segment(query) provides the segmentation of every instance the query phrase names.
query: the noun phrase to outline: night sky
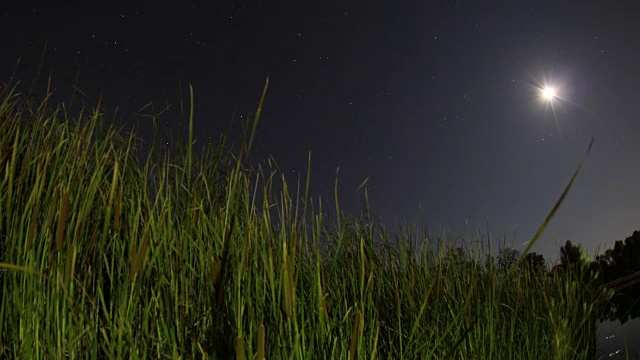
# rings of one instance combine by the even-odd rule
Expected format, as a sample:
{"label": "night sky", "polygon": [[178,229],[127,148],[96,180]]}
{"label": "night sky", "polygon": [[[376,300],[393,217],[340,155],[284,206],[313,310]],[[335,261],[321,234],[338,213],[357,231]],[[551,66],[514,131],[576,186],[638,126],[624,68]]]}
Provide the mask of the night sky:
{"label": "night sky", "polygon": [[[158,6],[162,3],[116,5],[112,2],[16,5],[0,10],[0,30],[3,35],[0,83],[7,83],[10,78],[33,80],[41,63],[40,90],[51,73],[58,99],[67,101],[75,80],[91,106],[101,95],[104,109],[119,108],[117,116],[127,122],[141,121],[140,136],[151,137],[151,122],[133,113],[152,100],[157,111],[167,104],[174,105],[159,123],[166,129],[187,129],[186,117],[180,115],[180,99],[187,105],[189,83],[195,88],[197,144],[215,143],[230,126],[237,132],[247,114],[254,111],[267,76],[270,84],[253,151],[256,162],[273,155],[293,187],[300,173],[304,181],[309,151],[312,158],[312,188],[315,195],[324,195],[329,206],[337,167],[342,208],[355,214],[362,210],[364,193],[355,191],[366,178],[372,214],[391,225],[393,218],[424,223],[432,234],[446,233],[472,241],[477,232],[491,232],[494,247],[504,240],[522,250],[559,197],[585,153],[592,135],[595,144],[571,193],[534,249],[553,261],[566,240],[581,244],[593,255],[640,228],[640,24],[637,1],[461,1],[336,1],[298,2],[243,0],[234,2],[176,3],[171,7]],[[555,88],[556,96],[550,101],[543,101],[541,87],[547,84]]]}

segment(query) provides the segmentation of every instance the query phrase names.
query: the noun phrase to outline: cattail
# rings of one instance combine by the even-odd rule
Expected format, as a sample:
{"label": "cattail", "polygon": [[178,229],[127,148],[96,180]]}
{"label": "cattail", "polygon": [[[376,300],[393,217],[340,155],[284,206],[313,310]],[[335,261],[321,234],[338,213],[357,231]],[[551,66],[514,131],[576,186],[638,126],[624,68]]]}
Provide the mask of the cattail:
{"label": "cattail", "polygon": [[265,356],[265,328],[264,324],[260,324],[258,330],[258,349],[257,360],[264,360]]}
{"label": "cattail", "polygon": [[245,357],[244,348],[242,337],[243,336],[239,335],[236,338],[235,344],[236,360],[244,360]]}
{"label": "cattail", "polygon": [[66,190],[61,200],[57,231],[56,242],[56,251],[60,251],[62,249],[64,232],[66,227],[69,207],[69,190]]}
{"label": "cattail", "polygon": [[349,356],[349,360],[351,360],[355,359],[355,357],[357,346],[358,338],[359,334],[360,320],[361,315],[359,311],[358,311],[355,318],[350,345]]}

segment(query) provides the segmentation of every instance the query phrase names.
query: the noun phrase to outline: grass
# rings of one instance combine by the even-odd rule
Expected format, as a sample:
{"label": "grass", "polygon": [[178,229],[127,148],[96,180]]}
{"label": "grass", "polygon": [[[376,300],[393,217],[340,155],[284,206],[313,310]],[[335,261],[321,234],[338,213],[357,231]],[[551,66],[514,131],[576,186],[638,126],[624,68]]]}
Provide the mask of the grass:
{"label": "grass", "polygon": [[[271,159],[248,167],[244,161],[250,150],[267,88],[266,84],[251,128],[237,152],[229,152],[223,137],[218,147],[208,147],[200,157],[193,150],[193,95],[187,144],[175,154],[154,150],[143,164],[136,156],[137,139],[107,125],[98,110],[81,112],[74,120],[63,105],[51,108],[46,95],[40,104],[27,104],[13,86],[4,86],[0,99],[0,357],[34,359],[65,358],[125,358],[296,359],[319,358],[356,359],[585,359],[594,355],[599,289],[586,285],[568,272],[551,276],[514,267],[506,271],[480,261],[482,254],[462,254],[447,238],[431,239],[416,227],[406,226],[394,238],[366,212],[357,218],[341,212],[337,195],[330,206],[309,194],[310,167],[305,180],[292,190]],[[532,247],[570,189],[579,169],[532,241]],[[326,216],[326,206],[336,207],[337,216]]]}

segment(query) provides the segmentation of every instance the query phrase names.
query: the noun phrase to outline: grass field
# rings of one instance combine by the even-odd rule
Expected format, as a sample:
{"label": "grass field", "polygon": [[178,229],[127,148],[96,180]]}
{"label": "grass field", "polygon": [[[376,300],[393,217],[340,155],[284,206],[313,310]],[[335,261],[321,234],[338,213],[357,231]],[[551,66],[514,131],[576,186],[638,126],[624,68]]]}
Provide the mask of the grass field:
{"label": "grass field", "polygon": [[[264,92],[242,147],[229,151],[224,140],[201,155],[193,150],[193,115],[182,147],[172,146],[172,154],[155,149],[144,162],[138,161],[136,138],[106,124],[101,114],[90,109],[74,115],[43,97],[40,104],[29,103],[10,86],[3,87],[0,100],[0,357],[28,359],[97,358],[334,359],[587,359],[594,354],[599,290],[575,279],[572,274],[529,271],[520,266],[500,270],[482,254],[460,254],[453,242],[443,238],[431,239],[415,227],[408,226],[393,237],[365,211],[358,217],[340,212],[339,198],[319,200],[309,195],[309,176],[291,187],[270,160],[248,166],[244,160],[250,151],[264,96]],[[529,245],[533,245],[572,185],[574,177]],[[326,208],[333,208],[340,215],[328,218]]]}

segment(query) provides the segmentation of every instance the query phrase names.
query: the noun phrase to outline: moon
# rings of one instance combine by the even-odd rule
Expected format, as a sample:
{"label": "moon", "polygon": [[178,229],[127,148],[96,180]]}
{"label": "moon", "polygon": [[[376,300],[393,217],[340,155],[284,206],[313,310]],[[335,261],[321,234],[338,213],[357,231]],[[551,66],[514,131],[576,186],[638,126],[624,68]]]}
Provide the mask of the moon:
{"label": "moon", "polygon": [[556,92],[555,88],[551,87],[552,86],[548,86],[542,89],[542,95],[544,99],[548,101],[552,101],[556,96]]}

